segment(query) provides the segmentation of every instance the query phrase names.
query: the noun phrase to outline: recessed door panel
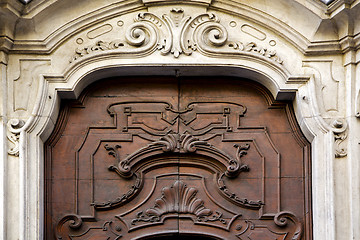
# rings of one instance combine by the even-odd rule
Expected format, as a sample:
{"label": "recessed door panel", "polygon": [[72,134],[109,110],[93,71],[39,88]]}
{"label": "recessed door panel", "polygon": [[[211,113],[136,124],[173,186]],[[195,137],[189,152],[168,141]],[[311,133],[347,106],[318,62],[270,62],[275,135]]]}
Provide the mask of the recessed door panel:
{"label": "recessed door panel", "polygon": [[263,87],[245,80],[222,78],[153,78],[106,79],[87,88],[77,101],[64,102],[60,116],[54,132],[46,144],[46,239],[157,239],[162,236],[183,236],[216,239],[311,239],[311,227],[309,179],[309,144],[300,134],[289,103],[275,102]]}

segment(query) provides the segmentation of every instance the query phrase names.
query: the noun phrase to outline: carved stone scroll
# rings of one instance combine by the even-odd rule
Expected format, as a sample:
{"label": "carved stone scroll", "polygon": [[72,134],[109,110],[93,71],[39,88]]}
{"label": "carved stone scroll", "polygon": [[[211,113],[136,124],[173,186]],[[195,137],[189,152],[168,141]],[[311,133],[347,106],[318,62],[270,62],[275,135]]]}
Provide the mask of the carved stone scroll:
{"label": "carved stone scroll", "polygon": [[9,119],[7,126],[10,133],[8,134],[7,135],[8,140],[14,145],[8,150],[8,154],[11,155],[15,156],[19,156],[19,144],[20,130],[23,125],[24,127],[24,121],[19,119],[11,119],[10,121]]}
{"label": "carved stone scroll", "polygon": [[283,62],[277,55],[275,50],[263,47],[254,42],[245,43],[237,39],[229,40],[227,28],[221,23],[219,18],[214,13],[205,13],[193,16],[186,15],[182,8],[174,8],[170,10],[170,15],[166,14],[159,16],[155,14],[148,12],[139,13],[132,24],[127,27],[124,40],[119,39],[108,42],[100,40],[94,44],[82,49],[76,49],[71,62],[75,61],[89,54],[104,52],[113,52],[117,54],[123,54],[136,56],[139,55],[150,54],[157,49],[163,55],[171,54],[178,59],[181,54],[190,55],[197,50],[201,53],[213,57],[226,55],[239,56],[243,55],[256,56],[261,56],[274,61],[280,64]]}
{"label": "carved stone scroll", "polygon": [[347,127],[347,123],[345,120],[337,119],[338,120],[334,120],[332,124],[335,141],[335,157],[337,157],[338,158],[347,156],[347,149],[342,147],[342,144],[347,138],[348,133],[346,132],[348,131]]}

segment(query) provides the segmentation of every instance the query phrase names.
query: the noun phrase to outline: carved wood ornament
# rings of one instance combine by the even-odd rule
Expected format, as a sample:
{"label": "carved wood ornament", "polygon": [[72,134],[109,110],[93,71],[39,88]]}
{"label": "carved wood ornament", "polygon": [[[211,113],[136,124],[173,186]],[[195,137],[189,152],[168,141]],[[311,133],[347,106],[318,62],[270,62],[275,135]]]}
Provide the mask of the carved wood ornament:
{"label": "carved wood ornament", "polygon": [[[293,166],[304,166],[307,155],[303,155],[308,144],[293,130],[295,126],[288,108],[284,104],[274,103],[262,89],[255,85],[232,83],[224,80],[230,88],[218,85],[211,81],[206,83],[183,80],[166,79],[160,78],[157,84],[150,85],[141,79],[106,82],[106,86],[98,84],[84,92],[78,102],[65,107],[53,135],[46,144],[47,152],[47,238],[66,239],[141,239],[146,237],[173,234],[195,234],[224,239],[303,239],[308,236],[309,221],[306,215],[308,204],[305,197],[307,180],[302,169],[294,170]],[[279,121],[279,126],[273,128],[269,121]],[[288,144],[292,144],[294,154],[287,151]]]}

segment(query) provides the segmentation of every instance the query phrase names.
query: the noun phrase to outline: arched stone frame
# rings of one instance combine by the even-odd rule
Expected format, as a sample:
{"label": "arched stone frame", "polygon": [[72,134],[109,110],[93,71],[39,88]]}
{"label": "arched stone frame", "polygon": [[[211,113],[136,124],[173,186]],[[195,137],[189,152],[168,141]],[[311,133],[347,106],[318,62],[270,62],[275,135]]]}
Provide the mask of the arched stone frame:
{"label": "arched stone frame", "polygon": [[282,99],[291,98],[295,92],[294,106],[297,118],[302,130],[312,144],[312,159],[313,191],[313,195],[314,239],[335,239],[334,205],[333,170],[333,162],[328,160],[334,158],[334,138],[346,130],[346,123],[336,120],[332,126],[323,119],[316,100],[316,94],[314,84],[315,79],[310,76],[303,75],[296,70],[286,68],[261,56],[256,57],[252,56],[250,60],[240,57],[229,64],[226,58],[214,58],[197,55],[195,60],[191,58],[184,58],[168,62],[169,56],[162,56],[155,60],[149,55],[136,59],[136,64],[132,58],[124,59],[111,59],[111,54],[104,53],[105,59],[95,58],[94,62],[81,61],[71,65],[68,69],[57,74],[50,74],[40,73],[36,78],[40,82],[37,100],[31,116],[26,122],[9,121],[9,127],[12,133],[20,137],[19,146],[19,164],[21,192],[19,226],[22,239],[33,239],[41,238],[42,228],[42,193],[42,174],[43,158],[42,145],[52,130],[57,118],[59,103],[61,98],[75,98],[81,91],[85,87],[93,81],[109,76],[115,76],[146,75],[150,72],[155,75],[203,75],[203,69],[210,75],[216,73],[217,75],[246,77],[261,83],[269,89],[275,98]]}

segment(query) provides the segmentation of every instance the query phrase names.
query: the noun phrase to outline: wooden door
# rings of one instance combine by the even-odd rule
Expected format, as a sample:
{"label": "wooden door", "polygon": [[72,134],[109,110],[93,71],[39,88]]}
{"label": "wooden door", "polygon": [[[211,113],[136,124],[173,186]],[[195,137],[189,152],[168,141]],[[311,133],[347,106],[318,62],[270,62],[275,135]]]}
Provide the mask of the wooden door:
{"label": "wooden door", "polygon": [[87,88],[77,101],[64,102],[55,130],[45,145],[46,153],[46,213],[45,217],[46,239],[221,239],[266,240],[311,239],[310,172],[309,145],[300,132],[289,104],[276,102],[264,88],[247,80],[226,78],[165,78],[161,77],[143,78],[135,78],[102,80]]}

